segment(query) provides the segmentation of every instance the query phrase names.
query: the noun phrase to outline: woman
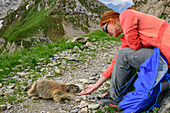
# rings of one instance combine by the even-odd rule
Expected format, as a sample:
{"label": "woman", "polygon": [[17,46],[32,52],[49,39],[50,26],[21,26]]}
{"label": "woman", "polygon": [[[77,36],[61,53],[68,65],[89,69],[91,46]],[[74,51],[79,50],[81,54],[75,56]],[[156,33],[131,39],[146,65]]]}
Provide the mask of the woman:
{"label": "woman", "polygon": [[120,39],[122,40],[120,49],[118,53],[112,61],[108,68],[102,73],[102,75],[98,81],[94,84],[92,84],[84,88],[86,88],[87,89],[80,94],[83,95],[90,93],[96,89],[104,82],[109,78],[111,78],[110,91],[110,96],[106,95],[102,101],[100,102],[105,104],[112,103],[112,105],[117,105],[121,100],[115,98],[119,95],[120,91],[119,91],[115,93],[115,90],[120,88],[121,87],[126,83],[129,78],[128,74],[129,75],[131,71],[135,68],[139,68],[142,63],[152,55],[154,47],[158,47],[162,53],[166,58],[168,61],[168,66],[170,69],[170,24],[165,21],[153,16],[142,13],[131,9],[127,9],[120,14],[117,12],[113,11],[109,11],[105,13],[104,14],[101,18],[100,26],[109,36],[113,36],[117,37],[118,36],[122,33],[124,33],[124,36]]}

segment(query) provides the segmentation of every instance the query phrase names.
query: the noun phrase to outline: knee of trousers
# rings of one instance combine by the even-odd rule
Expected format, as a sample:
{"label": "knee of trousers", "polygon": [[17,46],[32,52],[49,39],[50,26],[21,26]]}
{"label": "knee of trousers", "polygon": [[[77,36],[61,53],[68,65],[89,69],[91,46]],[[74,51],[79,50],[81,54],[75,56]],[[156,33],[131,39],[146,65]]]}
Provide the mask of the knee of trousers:
{"label": "knee of trousers", "polygon": [[135,51],[129,48],[122,48],[124,49],[120,49],[118,53],[118,55],[116,61],[120,63],[126,63],[127,61],[127,55]]}

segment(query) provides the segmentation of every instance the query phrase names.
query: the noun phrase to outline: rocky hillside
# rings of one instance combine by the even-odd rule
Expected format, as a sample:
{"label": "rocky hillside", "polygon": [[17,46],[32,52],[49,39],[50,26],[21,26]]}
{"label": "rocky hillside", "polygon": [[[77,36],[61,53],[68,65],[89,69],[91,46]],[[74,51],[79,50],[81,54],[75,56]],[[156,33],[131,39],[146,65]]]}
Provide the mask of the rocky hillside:
{"label": "rocky hillside", "polygon": [[[4,38],[7,42],[12,41],[19,41],[27,38],[34,37],[48,37],[52,40],[56,40],[60,37],[66,37],[81,36],[93,30],[99,29],[99,23],[100,17],[105,11],[109,9],[97,0],[16,0],[12,1],[8,0],[3,0],[0,4],[0,17],[0,27],[1,25],[0,33],[0,37]],[[5,41],[1,41],[0,43],[2,43]],[[17,42],[18,45],[21,42]]]}
{"label": "rocky hillside", "polygon": [[140,11],[144,13],[156,16],[165,20],[168,22],[170,22],[170,0],[133,0],[134,3],[138,11]]}

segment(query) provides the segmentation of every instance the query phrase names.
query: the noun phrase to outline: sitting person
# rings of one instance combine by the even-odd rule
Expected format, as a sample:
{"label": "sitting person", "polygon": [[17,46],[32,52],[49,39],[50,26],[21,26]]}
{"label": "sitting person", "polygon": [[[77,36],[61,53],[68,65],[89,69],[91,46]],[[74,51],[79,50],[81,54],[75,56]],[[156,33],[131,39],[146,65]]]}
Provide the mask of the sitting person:
{"label": "sitting person", "polygon": [[[115,93],[114,94],[115,90],[121,88],[128,81],[129,77],[129,75],[134,68],[135,68],[139,69],[140,65],[147,59],[151,56],[153,52],[153,48],[158,47],[163,55],[164,55],[168,62],[168,67],[170,71],[170,24],[167,22],[156,17],[146,14],[137,11],[132,9],[126,9],[128,10],[124,10],[120,15],[118,12],[113,11],[109,11],[105,12],[101,18],[100,25],[103,30],[104,31],[110,36],[118,37],[122,32],[125,35],[120,39],[122,40],[120,50],[106,70],[102,73],[102,75],[98,81],[94,84],[89,85],[85,87],[87,89],[81,93],[81,95],[85,95],[97,89],[103,83],[109,78],[111,78],[110,91],[109,89],[110,97],[108,93],[101,101],[104,105],[105,104],[111,103],[113,106],[117,106],[121,99],[117,99],[114,97],[116,97],[120,94],[121,90]],[[125,94],[121,94],[122,98]]]}

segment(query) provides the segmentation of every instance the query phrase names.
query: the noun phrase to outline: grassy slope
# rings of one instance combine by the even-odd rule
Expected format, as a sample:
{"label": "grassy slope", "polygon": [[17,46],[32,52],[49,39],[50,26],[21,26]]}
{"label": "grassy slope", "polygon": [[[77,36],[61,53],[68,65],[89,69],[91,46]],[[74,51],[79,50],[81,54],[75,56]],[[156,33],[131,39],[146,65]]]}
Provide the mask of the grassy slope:
{"label": "grassy slope", "polygon": [[[5,37],[7,40],[8,41],[15,41],[31,37],[36,35],[39,30],[45,30],[43,31],[47,36],[49,32],[49,31],[53,30],[55,36],[57,33],[59,34],[64,34],[64,29],[63,31],[62,26],[60,26],[61,30],[58,29],[57,22],[61,23],[59,19],[48,15],[53,11],[54,7],[53,5],[50,10],[46,10],[46,12],[44,6],[39,13],[38,9],[37,11],[37,6],[32,5],[29,9],[28,8],[22,16],[17,16],[19,17],[14,20],[16,20],[14,23],[10,23],[10,22],[10,19],[13,18],[14,18],[16,12],[12,12],[7,18],[8,23],[10,24],[8,28],[2,27],[2,29],[0,31],[0,35],[1,37]],[[23,6],[18,9],[18,10],[22,11],[28,3],[26,2]],[[56,1],[57,0],[53,0],[51,3],[51,4]],[[50,23],[57,23],[51,25]],[[38,3],[34,5],[38,5]],[[60,33],[58,33],[59,32],[60,30]]]}
{"label": "grassy slope", "polygon": [[[61,4],[63,4],[69,2],[69,0],[61,0],[59,1],[55,0],[51,0],[50,4],[49,5],[51,8],[49,10],[45,10],[45,6],[39,11],[38,12],[37,8],[39,4],[43,0],[40,0],[36,1],[34,5],[32,5],[29,9],[25,9],[28,4],[28,2],[26,2],[20,7],[15,11],[10,13],[5,19],[5,23],[7,23],[7,25],[3,26],[2,27],[0,30],[0,37],[3,37],[7,39],[7,42],[12,41],[16,41],[20,40],[34,36],[38,35],[39,31],[42,31],[46,36],[51,38],[52,39],[62,37],[64,34],[64,30],[62,24],[62,20],[66,18],[64,17],[68,15],[61,11],[66,9],[61,6],[56,6],[57,5],[52,3],[57,2],[58,2]],[[101,12],[101,9],[106,10],[108,9],[104,6],[101,6],[94,9],[88,9],[92,12],[99,13]],[[77,27],[82,29],[83,31],[88,32],[89,32],[87,28],[79,23],[75,24],[78,25]],[[79,17],[76,19],[77,20],[72,22],[70,19],[71,24],[72,23],[76,22]],[[76,7],[75,5],[69,8],[71,8],[72,9]],[[82,3],[84,3],[83,0],[78,0]],[[60,10],[58,11],[56,11],[56,7]],[[88,19],[86,23],[88,27]],[[72,17],[68,18],[71,19],[75,19]],[[73,2],[73,4],[77,4],[75,3]],[[52,15],[56,15],[55,17]],[[88,7],[87,5],[83,4]],[[17,17],[15,16],[18,15]]]}

